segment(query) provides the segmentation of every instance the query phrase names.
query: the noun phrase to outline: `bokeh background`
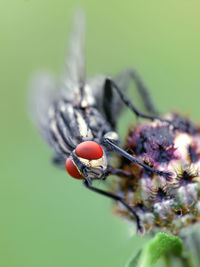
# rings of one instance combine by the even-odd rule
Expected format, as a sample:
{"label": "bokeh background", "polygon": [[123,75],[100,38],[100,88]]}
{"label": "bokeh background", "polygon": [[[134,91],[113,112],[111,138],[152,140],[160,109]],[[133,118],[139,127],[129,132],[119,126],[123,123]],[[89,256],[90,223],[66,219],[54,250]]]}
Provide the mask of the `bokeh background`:
{"label": "bokeh background", "polygon": [[[111,214],[111,201],[86,190],[79,181],[75,181],[67,176],[65,172],[55,168],[50,161],[52,152],[41,139],[27,116],[27,91],[30,78],[34,72],[40,69],[51,69],[59,79],[62,72],[69,30],[74,11],[77,7],[81,7],[85,10],[87,17],[87,71],[89,76],[98,73],[106,73],[113,75],[128,66],[135,66],[140,72],[151,89],[155,101],[161,111],[165,112],[171,109],[176,109],[191,116],[196,122],[200,121],[199,99],[200,95],[200,0],[170,0],[166,1],[154,0],[150,1],[140,0],[125,1],[57,0],[1,0],[0,5],[0,118],[0,141],[1,145],[0,176],[0,209],[1,213],[0,226],[0,267],[66,267],[89,266],[119,267],[124,266],[130,256],[140,248],[149,237],[130,236],[130,229],[125,222]],[[126,111],[122,116],[119,128],[123,139],[128,126],[134,123],[135,116]]]}

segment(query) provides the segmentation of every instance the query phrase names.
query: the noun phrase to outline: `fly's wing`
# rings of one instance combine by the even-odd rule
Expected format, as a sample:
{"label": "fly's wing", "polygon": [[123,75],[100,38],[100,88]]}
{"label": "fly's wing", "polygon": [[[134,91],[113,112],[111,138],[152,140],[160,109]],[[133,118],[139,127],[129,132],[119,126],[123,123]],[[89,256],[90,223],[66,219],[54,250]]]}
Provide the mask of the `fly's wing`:
{"label": "fly's wing", "polygon": [[80,103],[84,88],[85,78],[85,17],[83,12],[79,11],[75,14],[74,20],[73,31],[72,29],[70,40],[67,58],[66,59],[66,64],[61,83],[61,94],[63,98],[72,103],[76,104]]}
{"label": "fly's wing", "polygon": [[48,73],[38,73],[33,79],[31,85],[30,99],[29,108],[32,120],[35,123],[41,134],[48,144],[53,148],[56,155],[56,159],[55,163],[63,163],[66,156],[72,152],[67,145],[63,140],[60,128],[60,122],[56,116],[59,96],[57,88],[55,81],[52,76]]}
{"label": "fly's wing", "polygon": [[[83,88],[85,71],[84,44],[84,30],[85,26],[84,19],[84,14],[80,12],[75,13],[74,26],[71,35],[68,55],[66,63],[66,66],[62,80],[61,86],[57,87],[55,81],[52,77],[53,76],[46,73],[40,73],[35,76],[31,84],[30,102],[29,104],[31,112],[31,116],[33,120],[39,129],[43,136],[46,141],[53,147],[55,151],[59,154],[61,150],[58,146],[60,143],[55,140],[55,136],[51,136],[56,132],[56,137],[58,136],[57,129],[55,125],[56,119],[55,110],[59,101],[65,99],[73,104],[74,101],[79,101],[82,94],[81,89]],[[64,145],[66,144],[61,144],[64,150],[66,155],[70,152]]]}
{"label": "fly's wing", "polygon": [[29,98],[29,109],[30,117],[41,133],[44,139],[51,145],[51,139],[49,127],[49,121],[50,117],[49,116],[50,108],[53,104],[56,101],[58,92],[57,90],[55,81],[53,77],[50,73],[44,72],[40,72],[36,74],[35,74],[31,82]]}

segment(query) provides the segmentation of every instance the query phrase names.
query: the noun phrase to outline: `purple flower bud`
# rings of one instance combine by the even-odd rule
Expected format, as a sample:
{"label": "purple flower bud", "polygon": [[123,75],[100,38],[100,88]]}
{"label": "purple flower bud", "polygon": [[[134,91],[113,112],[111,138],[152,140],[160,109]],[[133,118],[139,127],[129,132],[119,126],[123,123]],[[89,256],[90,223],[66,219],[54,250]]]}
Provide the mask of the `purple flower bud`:
{"label": "purple flower bud", "polygon": [[[146,122],[135,126],[130,129],[125,146],[126,150],[133,155],[138,157],[141,161],[158,170],[172,173],[170,181],[164,178],[122,158],[120,160],[120,168],[132,173],[132,177],[125,177],[119,182],[114,190],[116,194],[120,194],[124,199],[137,213],[146,231],[164,231],[178,235],[180,229],[200,220],[200,203],[199,199],[200,193],[200,130],[191,121],[176,114],[169,114],[164,117],[171,121],[171,123],[158,121],[150,122]],[[116,212],[130,221],[135,220],[127,210],[117,203],[115,207]]]}

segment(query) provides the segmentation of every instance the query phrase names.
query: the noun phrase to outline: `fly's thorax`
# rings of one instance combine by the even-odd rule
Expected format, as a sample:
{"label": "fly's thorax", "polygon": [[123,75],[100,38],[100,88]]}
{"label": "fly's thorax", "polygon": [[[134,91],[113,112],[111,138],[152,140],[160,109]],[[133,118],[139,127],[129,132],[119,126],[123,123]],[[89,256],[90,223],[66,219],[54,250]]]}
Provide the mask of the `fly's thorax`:
{"label": "fly's thorax", "polygon": [[83,88],[81,101],[80,104],[81,108],[85,108],[93,106],[96,106],[96,99],[95,99],[93,94],[92,91],[91,87],[87,84],[85,84]]}
{"label": "fly's thorax", "polygon": [[70,84],[66,84],[68,92],[66,94],[66,90],[61,90],[61,99],[63,99],[68,102],[73,104],[73,106],[75,106],[83,108],[87,108],[87,107],[96,105],[96,100],[94,96],[90,86],[87,84],[83,84],[82,86],[78,85]]}
{"label": "fly's thorax", "polygon": [[119,143],[119,135],[114,131],[110,131],[104,135],[104,138],[108,139],[113,142],[115,143]]}

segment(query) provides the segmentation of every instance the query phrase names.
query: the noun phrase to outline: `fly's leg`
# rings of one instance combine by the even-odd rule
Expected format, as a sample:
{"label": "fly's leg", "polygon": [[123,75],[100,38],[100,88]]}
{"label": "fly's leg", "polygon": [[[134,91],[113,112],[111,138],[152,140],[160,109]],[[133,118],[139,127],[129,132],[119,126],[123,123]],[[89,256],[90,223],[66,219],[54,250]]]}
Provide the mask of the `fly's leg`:
{"label": "fly's leg", "polygon": [[64,168],[65,164],[65,158],[64,160],[63,156],[57,155],[52,158],[52,163],[61,168]]}
{"label": "fly's leg", "polygon": [[118,86],[111,78],[107,78],[105,81],[105,90],[110,91],[112,91],[112,89],[115,89],[118,94],[120,98],[123,102],[129,109],[133,111],[136,116],[139,117],[151,120],[158,120],[166,122],[171,124],[171,122],[167,120],[159,118],[158,116],[150,115],[148,115],[143,113],[139,110],[137,108],[127,97],[121,90]]}
{"label": "fly's leg", "polygon": [[135,82],[137,89],[143,102],[146,109],[150,114],[157,115],[158,113],[158,112],[153,102],[149,89],[143,80],[138,72],[133,68],[127,68],[119,74],[115,80],[117,84],[123,91],[127,88],[128,88],[131,81],[132,80]]}
{"label": "fly's leg", "polygon": [[92,191],[105,196],[121,203],[134,217],[136,221],[137,227],[138,232],[142,234],[144,231],[144,230],[141,224],[140,219],[136,212],[124,201],[124,199],[116,195],[111,193],[97,188],[92,186],[85,180],[84,183],[85,187]]}
{"label": "fly's leg", "polygon": [[105,113],[107,119],[113,129],[117,128],[116,127],[116,120],[115,115],[112,109],[113,105],[114,105],[113,100],[113,93],[112,89],[108,83],[106,82],[105,81],[104,87],[103,104],[103,109]]}
{"label": "fly's leg", "polygon": [[[95,175],[95,171],[91,170],[86,166],[82,163],[80,161],[73,152],[72,154],[72,157],[76,165],[80,170],[83,174],[85,180],[84,180],[83,184],[90,190],[97,193],[108,197],[114,200],[119,202],[134,216],[136,221],[137,227],[138,232],[142,234],[143,232],[143,228],[140,222],[140,219],[136,212],[124,201],[124,199],[116,195],[111,193],[97,188],[92,186],[92,182],[88,175],[89,172],[91,172]],[[106,175],[109,175],[109,172],[107,172]],[[96,174],[97,176],[97,173]],[[94,178],[95,180],[95,177]]]}
{"label": "fly's leg", "polygon": [[121,148],[119,147],[109,139],[108,138],[104,138],[103,141],[103,143],[107,148],[112,150],[116,152],[126,158],[132,162],[136,163],[136,164],[140,165],[151,172],[157,174],[157,175],[165,177],[167,180],[171,180],[171,176],[169,172],[165,172],[157,170],[140,161],[135,157],[131,155]]}
{"label": "fly's leg", "polygon": [[108,175],[115,175],[119,177],[129,178],[130,179],[134,178],[132,173],[128,171],[122,170],[124,169],[113,168],[112,166],[108,165],[107,168],[106,172],[105,170],[105,175],[103,175],[103,180],[105,180]]}

